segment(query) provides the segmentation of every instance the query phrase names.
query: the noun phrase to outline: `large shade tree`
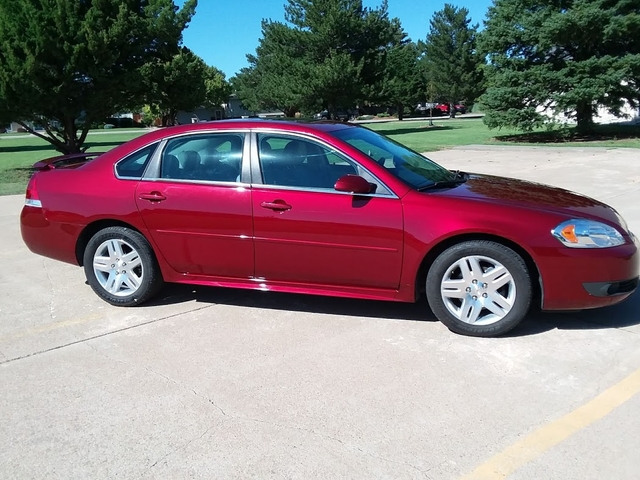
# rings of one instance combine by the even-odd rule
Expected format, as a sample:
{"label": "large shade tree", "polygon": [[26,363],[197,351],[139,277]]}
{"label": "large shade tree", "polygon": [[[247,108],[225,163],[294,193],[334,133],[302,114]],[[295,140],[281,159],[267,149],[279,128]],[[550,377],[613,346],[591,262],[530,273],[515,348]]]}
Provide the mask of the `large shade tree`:
{"label": "large shade tree", "polygon": [[[141,67],[150,63],[164,63],[178,53],[183,31],[194,13],[197,0],[186,0],[181,10],[170,0],[0,0],[0,108],[15,121],[21,122],[27,130],[53,144],[59,152],[70,153],[81,151],[91,124],[113,114],[139,105],[148,88],[147,77]],[[33,129],[33,124],[44,126],[45,134]]]}
{"label": "large shade tree", "polygon": [[146,65],[143,69],[146,74],[149,85],[146,95],[147,106],[146,113],[150,113],[153,117],[162,119],[162,126],[176,125],[178,111],[192,111],[200,107],[215,108],[228,101],[230,93],[230,87],[223,73],[217,68],[206,65],[205,61],[186,47],[182,47],[178,53],[165,62],[156,62]]}
{"label": "large shade tree", "polygon": [[486,112],[485,122],[491,127],[511,126],[527,131],[559,119],[571,119],[576,121],[579,130],[587,131],[592,128],[598,108],[604,107],[613,115],[620,115],[625,100],[637,109],[640,98],[640,4],[637,0],[495,0],[487,15],[486,27],[481,36],[481,48],[489,58],[487,93],[480,99]]}
{"label": "large shade tree", "polygon": [[471,104],[482,91],[482,71],[483,59],[477,52],[476,38],[478,25],[472,25],[469,16],[469,11],[465,8],[458,8],[450,4],[446,4],[442,10],[435,12],[430,22],[430,29],[425,42],[420,44],[425,54],[421,61],[426,83],[430,89],[434,91],[439,100],[450,104],[450,115],[455,116],[454,103],[462,101]]}

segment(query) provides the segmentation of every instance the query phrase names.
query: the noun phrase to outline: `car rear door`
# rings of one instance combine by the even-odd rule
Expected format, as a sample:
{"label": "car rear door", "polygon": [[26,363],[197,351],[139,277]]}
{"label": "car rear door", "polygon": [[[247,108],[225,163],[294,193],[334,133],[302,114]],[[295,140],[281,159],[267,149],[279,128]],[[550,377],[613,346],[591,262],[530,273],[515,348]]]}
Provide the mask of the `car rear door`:
{"label": "car rear door", "polygon": [[[256,133],[252,153],[252,179],[255,245],[255,276],[268,281],[321,285],[384,289],[395,289],[399,288],[403,250],[403,222],[401,200],[355,162],[315,139],[285,134]],[[368,180],[378,182],[379,187],[376,194],[356,196],[336,191],[333,187],[337,179],[343,174],[369,175]]]}
{"label": "car rear door", "polygon": [[249,159],[249,145],[246,132],[217,132],[182,135],[163,142],[151,167],[139,183],[136,192],[136,202],[142,218],[160,252],[172,268],[181,273],[199,275],[232,278],[248,278],[254,275],[252,213],[251,192],[248,184],[244,182],[242,171],[245,158]]}

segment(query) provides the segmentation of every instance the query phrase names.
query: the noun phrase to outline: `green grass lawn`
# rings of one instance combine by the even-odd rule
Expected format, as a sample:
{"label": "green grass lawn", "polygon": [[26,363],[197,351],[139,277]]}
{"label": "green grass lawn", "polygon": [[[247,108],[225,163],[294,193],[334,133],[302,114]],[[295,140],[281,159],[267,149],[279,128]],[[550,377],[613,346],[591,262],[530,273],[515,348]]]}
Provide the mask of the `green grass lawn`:
{"label": "green grass lawn", "polygon": [[[31,173],[31,167],[36,161],[55,156],[60,154],[47,142],[35,137],[26,137],[22,134],[16,137],[4,136],[0,140],[0,195],[5,195],[23,193]],[[97,152],[109,150],[146,132],[144,129],[128,130],[122,132],[103,134],[89,134],[86,143],[89,147],[89,151]]]}
{"label": "green grass lawn", "polygon": [[[522,134],[514,130],[489,130],[480,119],[436,120],[433,126],[429,126],[429,120],[375,123],[366,124],[367,127],[386,135],[419,152],[425,152],[463,145],[478,144],[503,145],[592,146],[640,148],[640,126],[623,126],[609,125],[597,127],[595,134],[585,137],[572,130],[562,133],[536,132],[529,134]],[[31,171],[31,166],[39,160],[58,155],[54,148],[46,142],[34,137],[4,135],[0,139],[0,195],[23,193]],[[146,132],[146,129],[120,129],[104,134],[96,132],[90,133],[87,140],[89,151],[105,151]]]}
{"label": "green grass lawn", "polygon": [[433,126],[429,126],[429,121],[418,121],[374,123],[366,124],[368,128],[389,136],[398,141],[419,152],[425,152],[439,150],[456,146],[476,144],[493,145],[519,145],[581,147],[592,146],[640,148],[640,126],[624,126],[608,125],[598,126],[594,134],[586,137],[580,135],[572,129],[562,133],[557,132],[553,133],[540,131],[529,134],[523,134],[513,129],[489,130],[480,119],[460,120],[435,120]]}

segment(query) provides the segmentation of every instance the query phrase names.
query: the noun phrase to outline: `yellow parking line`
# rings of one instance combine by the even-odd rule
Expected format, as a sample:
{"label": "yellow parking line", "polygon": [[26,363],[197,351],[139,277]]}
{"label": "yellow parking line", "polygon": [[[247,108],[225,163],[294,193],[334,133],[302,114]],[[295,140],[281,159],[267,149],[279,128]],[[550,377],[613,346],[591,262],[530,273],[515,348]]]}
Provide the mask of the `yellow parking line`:
{"label": "yellow parking line", "polygon": [[95,313],[87,316],[44,325],[20,331],[14,333],[10,333],[0,336],[0,342],[9,339],[16,339],[25,337],[36,334],[49,332],[55,330],[92,321],[100,318],[103,316]]}
{"label": "yellow parking line", "polygon": [[620,382],[605,391],[587,403],[559,419],[537,430],[503,450],[478,467],[469,474],[461,478],[464,480],[488,480],[503,479],[524,465],[540,456],[546,451],[580,430],[587,427],[605,416],[640,392],[640,368]]}

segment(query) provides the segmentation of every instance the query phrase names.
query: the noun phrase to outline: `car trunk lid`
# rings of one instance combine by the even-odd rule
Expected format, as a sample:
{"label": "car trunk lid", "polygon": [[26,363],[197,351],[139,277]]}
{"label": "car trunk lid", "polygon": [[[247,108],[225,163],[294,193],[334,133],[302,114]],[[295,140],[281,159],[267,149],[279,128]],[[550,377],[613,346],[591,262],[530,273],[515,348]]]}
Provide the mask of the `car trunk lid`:
{"label": "car trunk lid", "polygon": [[85,152],[83,153],[78,153],[74,154],[62,155],[38,161],[33,165],[33,169],[37,171],[44,171],[63,168],[77,168],[87,163],[97,157],[103,154],[103,152]]}

